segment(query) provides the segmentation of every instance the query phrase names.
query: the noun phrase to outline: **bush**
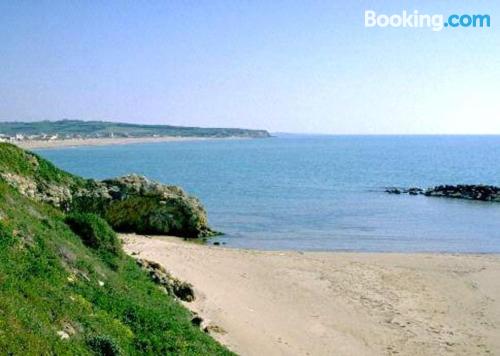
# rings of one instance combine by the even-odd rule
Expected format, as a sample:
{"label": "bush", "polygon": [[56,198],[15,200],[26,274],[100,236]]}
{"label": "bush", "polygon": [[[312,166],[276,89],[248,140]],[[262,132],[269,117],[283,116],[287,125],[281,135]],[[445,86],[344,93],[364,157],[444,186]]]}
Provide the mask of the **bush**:
{"label": "bush", "polygon": [[110,258],[117,257],[122,255],[121,243],[116,234],[106,221],[95,214],[87,213],[73,213],[66,217],[65,221],[74,233],[79,236],[85,245],[99,252],[100,254]]}
{"label": "bush", "polygon": [[0,248],[5,248],[13,244],[15,240],[12,235],[11,231],[0,222]]}
{"label": "bush", "polygon": [[97,355],[104,356],[117,356],[122,354],[122,353],[118,345],[114,341],[114,340],[106,336],[96,335],[98,336],[93,336],[89,338],[87,342],[90,347]]}

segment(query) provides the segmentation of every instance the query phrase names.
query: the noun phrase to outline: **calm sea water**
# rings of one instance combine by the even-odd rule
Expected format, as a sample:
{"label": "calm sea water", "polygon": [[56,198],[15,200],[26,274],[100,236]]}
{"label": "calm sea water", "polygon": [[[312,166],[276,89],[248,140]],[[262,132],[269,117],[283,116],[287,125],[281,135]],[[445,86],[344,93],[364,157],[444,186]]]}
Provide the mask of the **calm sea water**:
{"label": "calm sea water", "polygon": [[226,242],[228,246],[264,249],[388,251],[500,252],[500,204],[435,198],[388,195],[382,191],[385,186],[415,186],[426,187],[439,184],[478,183],[500,185],[500,136],[324,136],[306,137],[289,136],[268,139],[252,140],[178,142],[99,147],[84,147],[37,151],[66,170],[86,177],[105,178],[132,173],[139,173],[165,183],[179,185],[200,198],[206,206],[212,227],[227,234],[217,240]]}

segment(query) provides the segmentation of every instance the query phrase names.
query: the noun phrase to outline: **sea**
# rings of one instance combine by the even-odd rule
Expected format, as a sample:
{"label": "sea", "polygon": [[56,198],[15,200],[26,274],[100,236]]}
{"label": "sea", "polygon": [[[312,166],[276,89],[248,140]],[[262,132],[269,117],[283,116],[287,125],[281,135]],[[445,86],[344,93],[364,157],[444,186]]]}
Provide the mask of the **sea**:
{"label": "sea", "polygon": [[500,136],[348,136],[280,135],[266,139],[188,141],[48,149],[39,149],[38,153],[68,171],[89,178],[103,179],[133,173],[141,174],[167,184],[179,185],[202,201],[207,211],[211,226],[225,234],[209,241],[223,243],[228,247],[270,250],[399,252],[500,253],[500,203],[495,203],[431,197],[387,194],[384,187],[428,187],[441,184],[481,184],[500,185]]}

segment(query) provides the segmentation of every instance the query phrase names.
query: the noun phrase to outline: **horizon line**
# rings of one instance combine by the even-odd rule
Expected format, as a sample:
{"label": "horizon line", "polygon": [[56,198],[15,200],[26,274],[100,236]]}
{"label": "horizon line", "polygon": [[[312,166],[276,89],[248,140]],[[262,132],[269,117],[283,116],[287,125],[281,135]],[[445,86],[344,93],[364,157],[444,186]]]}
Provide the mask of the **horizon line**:
{"label": "horizon line", "polygon": [[350,133],[314,132],[284,131],[274,131],[264,128],[254,128],[234,126],[235,127],[219,126],[191,126],[188,124],[185,125],[161,123],[143,123],[135,122],[115,121],[111,119],[78,119],[62,118],[60,119],[45,119],[23,120],[14,120],[4,121],[0,119],[0,124],[24,123],[47,122],[69,121],[92,122],[98,122],[135,125],[160,126],[193,127],[191,128],[232,128],[250,130],[264,130],[268,132],[272,135],[297,135],[320,136],[500,136],[500,132],[496,133],[416,133]]}

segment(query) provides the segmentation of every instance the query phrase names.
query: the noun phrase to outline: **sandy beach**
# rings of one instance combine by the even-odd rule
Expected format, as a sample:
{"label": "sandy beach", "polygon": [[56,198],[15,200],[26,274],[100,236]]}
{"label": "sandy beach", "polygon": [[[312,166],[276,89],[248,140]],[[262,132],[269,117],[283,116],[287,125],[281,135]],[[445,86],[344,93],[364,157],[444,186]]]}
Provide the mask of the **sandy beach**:
{"label": "sandy beach", "polygon": [[126,138],[100,138],[78,139],[51,140],[47,141],[45,140],[34,140],[14,141],[11,142],[24,149],[45,149],[66,147],[89,146],[127,145],[127,144],[150,143],[184,141],[214,140],[229,139],[245,139],[243,138],[232,137],[224,138],[198,137],[187,137],[165,136],[163,137],[148,137]]}
{"label": "sandy beach", "polygon": [[299,252],[274,252],[232,249],[216,246],[203,246],[170,237],[150,237],[135,235],[122,235],[127,253],[160,263],[176,277],[190,282],[195,286],[196,301],[185,305],[203,317],[205,325],[217,326],[211,334],[239,355],[480,355],[500,354],[500,255],[395,254],[375,253]]}

